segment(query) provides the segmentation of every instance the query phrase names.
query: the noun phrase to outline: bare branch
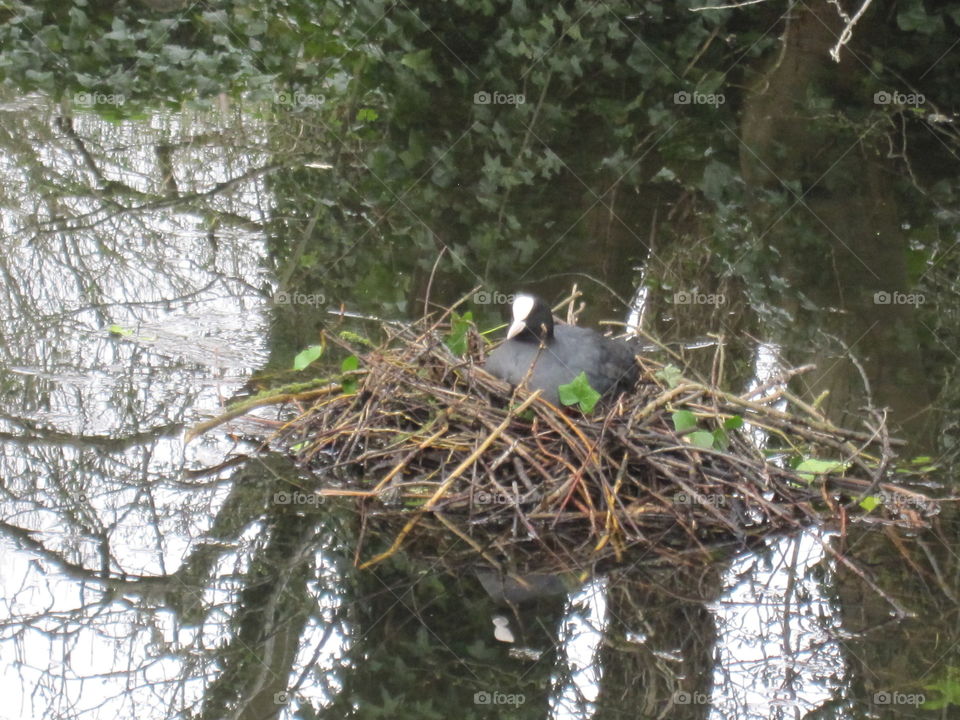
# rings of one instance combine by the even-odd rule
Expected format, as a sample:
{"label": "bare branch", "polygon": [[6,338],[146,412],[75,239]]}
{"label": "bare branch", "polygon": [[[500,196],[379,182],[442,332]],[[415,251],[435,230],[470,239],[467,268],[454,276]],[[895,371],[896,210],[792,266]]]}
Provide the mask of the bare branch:
{"label": "bare branch", "polygon": [[852,36],[853,28],[861,18],[874,0],[865,0],[855,14],[851,17],[846,13],[840,5],[838,0],[828,0],[828,2],[836,7],[840,16],[843,20],[845,25],[836,44],[830,51],[830,55],[835,62],[839,63],[840,59],[840,49],[848,43]]}

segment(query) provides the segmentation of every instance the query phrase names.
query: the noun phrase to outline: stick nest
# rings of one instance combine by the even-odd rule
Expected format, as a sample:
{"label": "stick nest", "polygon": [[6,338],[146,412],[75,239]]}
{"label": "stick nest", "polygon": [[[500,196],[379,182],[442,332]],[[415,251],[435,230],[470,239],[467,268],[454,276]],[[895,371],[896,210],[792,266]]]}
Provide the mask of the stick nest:
{"label": "stick nest", "polygon": [[[401,545],[435,529],[447,539],[462,540],[484,556],[513,547],[539,547],[550,552],[584,550],[595,558],[618,556],[637,544],[660,557],[674,558],[724,544],[748,545],[751,540],[816,524],[826,520],[859,516],[871,522],[924,526],[935,507],[930,498],[890,483],[891,444],[881,416],[865,432],[835,427],[815,409],[789,394],[788,378],[810,368],[800,368],[745,394],[735,395],[685,376],[649,358],[639,357],[641,377],[634,392],[603,400],[588,418],[574,408],[558,408],[522,390],[517,391],[481,370],[488,343],[470,326],[465,356],[454,355],[445,343],[448,321],[386,327],[388,339],[373,349],[336,341],[360,359],[359,369],[332,376],[308,391],[283,396],[298,403],[301,413],[281,429],[280,439],[319,479],[318,494],[361,498],[366,513],[378,515],[391,529],[392,547],[366,563],[380,561]],[[677,432],[680,418],[695,418],[695,427]],[[798,459],[832,460],[837,462],[798,466]]]}

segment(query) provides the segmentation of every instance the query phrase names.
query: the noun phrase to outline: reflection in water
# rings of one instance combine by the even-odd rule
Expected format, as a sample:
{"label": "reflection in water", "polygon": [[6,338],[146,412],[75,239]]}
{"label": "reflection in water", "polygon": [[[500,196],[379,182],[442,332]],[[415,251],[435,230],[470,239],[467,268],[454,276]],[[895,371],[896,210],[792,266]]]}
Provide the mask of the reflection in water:
{"label": "reflection in water", "polygon": [[565,614],[559,626],[558,638],[562,649],[556,660],[565,669],[562,676],[552,676],[551,682],[556,690],[550,702],[550,717],[558,719],[591,717],[595,711],[594,704],[600,691],[603,670],[599,662],[599,648],[602,643],[606,628],[606,579],[596,577],[570,597]]}
{"label": "reflection in water", "polygon": [[[24,631],[8,626],[21,651],[19,672],[3,642],[5,666],[0,685],[17,717],[32,717],[30,694],[37,708],[69,700],[78,712],[95,708],[119,716],[141,715],[130,707],[171,691],[189,704],[202,696],[204,683],[190,676],[186,657],[211,638],[185,624],[187,604],[174,601],[177,589],[190,588],[185,596],[222,606],[224,589],[205,588],[205,576],[181,585],[172,574],[216,525],[217,512],[229,495],[229,470],[197,482],[183,481],[184,454],[180,433],[205,408],[217,407],[265,357],[265,316],[260,295],[262,243],[254,228],[262,223],[262,181],[254,174],[228,192],[205,193],[258,165],[257,152],[224,143],[222,134],[238,129],[232,118],[158,113],[148,120],[109,124],[90,114],[67,121],[50,102],[3,107],[5,127],[18,130],[21,142],[0,160],[5,187],[2,336],[5,434],[16,435],[0,456],[4,493],[4,521],[32,530],[17,543],[24,553],[4,553],[2,579],[7,618],[30,618],[41,607],[50,616],[74,616],[70,627],[27,622]],[[193,459],[216,467],[236,445],[229,437],[210,437],[193,447]],[[168,146],[180,198],[164,196],[153,146]],[[153,689],[130,690],[129,669],[138,668]],[[71,669],[61,678],[37,670],[51,664]],[[215,142],[193,142],[206,133]]]}
{"label": "reflection in water", "polygon": [[737,717],[743,719],[792,718],[814,710],[840,694],[843,688],[844,660],[842,649],[833,631],[840,626],[830,621],[837,610],[824,594],[822,585],[809,574],[824,558],[822,543],[826,536],[813,530],[797,536],[774,542],[768,551],[759,556],[747,556],[733,562],[724,579],[724,593],[712,607],[720,631],[710,700],[715,718]]}

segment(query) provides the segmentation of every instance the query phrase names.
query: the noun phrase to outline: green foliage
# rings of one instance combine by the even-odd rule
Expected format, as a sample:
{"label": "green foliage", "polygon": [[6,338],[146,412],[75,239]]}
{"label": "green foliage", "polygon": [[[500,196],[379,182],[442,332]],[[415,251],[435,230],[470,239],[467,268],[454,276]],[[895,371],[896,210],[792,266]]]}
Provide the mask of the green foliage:
{"label": "green foliage", "polygon": [[679,368],[671,364],[668,364],[661,370],[654,373],[656,378],[666,383],[671,388],[677,387],[682,379],[682,373]]}
{"label": "green foliage", "polygon": [[304,369],[322,356],[323,352],[323,345],[313,345],[301,351],[295,356],[293,364],[293,370],[299,371]]}
{"label": "green foliage", "polygon": [[906,2],[898,3],[898,11],[896,17],[898,27],[904,31],[913,32],[929,35],[942,32],[944,27],[943,17],[938,14],[928,14],[922,0],[906,0]]}
{"label": "green foliage", "polygon": [[584,415],[591,414],[601,396],[590,384],[585,373],[581,371],[570,383],[558,386],[559,401],[566,406],[577,405]]}
{"label": "green foliage", "polygon": [[10,18],[0,26],[0,73],[7,82],[71,100],[75,106],[96,108],[125,117],[137,114],[144,106],[181,105],[184,100],[207,97],[223,92],[268,88],[273,84],[257,57],[263,49],[256,37],[266,32],[271,15],[269,7],[172,14],[142,13],[138,7],[123,8],[83,2],[67,4],[52,2],[34,3],[11,2],[4,10]]}
{"label": "green foliage", "polygon": [[468,311],[462,315],[452,311],[451,328],[445,340],[447,346],[456,356],[464,356],[468,349],[468,345],[467,334],[472,323],[472,312]]}
{"label": "green foliage", "polygon": [[724,420],[723,428],[728,431],[731,431],[739,429],[744,425],[744,421],[741,415],[735,415]]}
{"label": "green foliage", "polygon": [[673,412],[671,416],[675,431],[680,434],[684,434],[687,440],[698,448],[724,450],[729,446],[729,440],[727,432],[737,429],[742,426],[744,420],[738,415],[725,420],[723,426],[712,431],[697,429],[698,423],[696,415],[687,409]]}
{"label": "green foliage", "polygon": [[685,410],[673,412],[672,419],[676,432],[681,433],[697,427],[697,420],[695,415],[691,411]]}
{"label": "green foliage", "polygon": [[716,439],[713,433],[705,430],[698,430],[689,434],[688,439],[694,446],[706,449],[710,449],[714,448]]}
{"label": "green foliage", "polygon": [[348,342],[353,344],[371,348],[374,347],[374,343],[366,337],[352,331],[344,330],[339,333],[339,337]]}
{"label": "green foliage", "polygon": [[[341,362],[341,372],[345,373],[359,369],[360,362],[358,357],[354,355],[349,355]],[[342,379],[342,390],[344,394],[356,394],[357,382],[356,378],[351,377]]]}
{"label": "green foliage", "polygon": [[938,710],[955,705],[960,707],[960,669],[952,667],[947,667],[944,673],[933,683],[924,686],[925,689],[939,692],[941,697],[927,700],[921,705],[924,709],[933,710]]}
{"label": "green foliage", "polygon": [[850,463],[836,460],[824,460],[810,458],[801,460],[794,468],[798,473],[806,482],[811,483],[816,479],[816,476],[830,474],[838,474],[844,472],[850,465]]}

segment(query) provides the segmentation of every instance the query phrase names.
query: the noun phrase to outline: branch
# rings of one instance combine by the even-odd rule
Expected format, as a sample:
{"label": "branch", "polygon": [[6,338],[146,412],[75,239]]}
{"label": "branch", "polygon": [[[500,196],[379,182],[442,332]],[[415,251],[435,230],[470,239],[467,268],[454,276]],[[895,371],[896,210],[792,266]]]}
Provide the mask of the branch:
{"label": "branch", "polygon": [[840,59],[840,49],[848,43],[852,36],[853,28],[863,15],[871,4],[873,0],[865,0],[852,18],[845,12],[839,4],[838,0],[829,0],[830,3],[836,6],[840,17],[844,20],[845,25],[836,44],[830,51],[830,55],[835,62],[839,63]]}

